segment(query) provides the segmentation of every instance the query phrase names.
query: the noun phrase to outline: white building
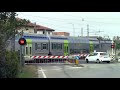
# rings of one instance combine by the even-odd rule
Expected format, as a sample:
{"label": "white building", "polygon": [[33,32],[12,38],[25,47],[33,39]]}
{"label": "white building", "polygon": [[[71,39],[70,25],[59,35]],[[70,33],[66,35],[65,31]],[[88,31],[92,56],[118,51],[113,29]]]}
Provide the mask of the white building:
{"label": "white building", "polygon": [[[20,32],[23,30],[24,33],[32,33],[41,34],[52,35],[53,33],[53,31],[56,31],[52,29],[44,26],[38,25],[35,24],[30,22],[30,23],[27,24],[27,25],[19,27],[18,29],[17,27],[17,31]],[[19,20],[20,20],[20,19],[19,18]]]}

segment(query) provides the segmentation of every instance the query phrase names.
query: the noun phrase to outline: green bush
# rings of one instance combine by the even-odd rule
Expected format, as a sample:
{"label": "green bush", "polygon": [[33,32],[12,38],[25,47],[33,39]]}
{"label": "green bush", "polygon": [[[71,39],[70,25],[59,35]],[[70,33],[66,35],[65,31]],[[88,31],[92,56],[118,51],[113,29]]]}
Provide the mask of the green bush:
{"label": "green bush", "polygon": [[3,74],[2,77],[5,78],[13,78],[17,77],[17,75],[19,71],[19,59],[18,54],[19,53],[15,52],[6,51],[5,60],[4,66],[3,71],[4,69],[4,73],[1,74]]}

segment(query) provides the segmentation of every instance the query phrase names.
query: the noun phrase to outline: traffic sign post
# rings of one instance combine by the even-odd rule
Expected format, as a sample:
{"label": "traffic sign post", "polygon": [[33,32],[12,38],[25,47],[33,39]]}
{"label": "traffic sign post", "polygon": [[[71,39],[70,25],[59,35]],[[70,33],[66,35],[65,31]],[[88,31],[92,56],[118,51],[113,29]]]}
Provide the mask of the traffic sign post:
{"label": "traffic sign post", "polygon": [[113,40],[112,42],[111,48],[112,50],[112,56],[113,54],[113,50],[115,46]]}

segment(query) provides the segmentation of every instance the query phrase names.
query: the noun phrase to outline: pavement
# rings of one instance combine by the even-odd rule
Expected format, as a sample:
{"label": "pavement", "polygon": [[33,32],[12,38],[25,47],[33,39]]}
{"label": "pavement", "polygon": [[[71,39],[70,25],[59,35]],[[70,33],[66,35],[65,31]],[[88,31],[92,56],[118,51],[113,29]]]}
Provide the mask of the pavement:
{"label": "pavement", "polygon": [[62,64],[41,64],[41,65],[39,64],[37,65],[38,69],[38,78],[120,78],[120,63],[115,62],[107,63],[105,62],[101,63],[89,62],[91,63],[86,63],[85,60],[80,60],[79,64],[83,66],[76,67],[78,66],[72,65],[66,64],[68,65]]}

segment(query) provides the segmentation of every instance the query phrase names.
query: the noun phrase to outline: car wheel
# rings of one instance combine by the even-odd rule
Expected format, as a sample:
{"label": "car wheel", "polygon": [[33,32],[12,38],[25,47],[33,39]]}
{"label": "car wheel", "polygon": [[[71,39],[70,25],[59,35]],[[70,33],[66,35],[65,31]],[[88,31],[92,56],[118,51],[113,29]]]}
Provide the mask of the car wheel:
{"label": "car wheel", "polygon": [[97,58],[96,63],[100,63],[100,60],[98,59]]}
{"label": "car wheel", "polygon": [[110,61],[107,61],[107,63],[110,63]]}
{"label": "car wheel", "polygon": [[88,59],[86,59],[86,62],[89,63]]}

